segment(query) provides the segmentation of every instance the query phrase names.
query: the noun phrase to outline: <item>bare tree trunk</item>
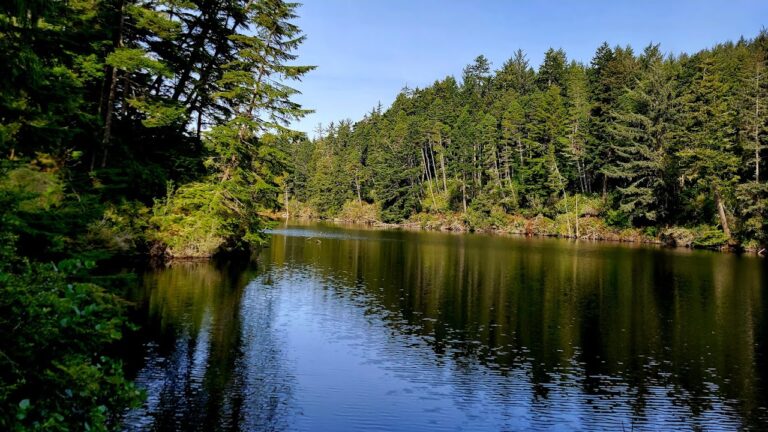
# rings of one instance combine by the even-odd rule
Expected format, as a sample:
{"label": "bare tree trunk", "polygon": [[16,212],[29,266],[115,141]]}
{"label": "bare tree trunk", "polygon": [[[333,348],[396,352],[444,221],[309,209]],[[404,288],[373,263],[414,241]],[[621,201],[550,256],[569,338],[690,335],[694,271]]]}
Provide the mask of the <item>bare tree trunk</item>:
{"label": "bare tree trunk", "polygon": [[427,160],[428,156],[427,155],[426,149],[422,147],[421,152],[422,161],[424,164],[426,179],[430,193],[433,203],[435,210],[438,207],[436,201],[432,185],[432,180],[429,171],[429,166]]}
{"label": "bare tree trunk", "polygon": [[198,112],[198,116],[196,124],[196,136],[198,140],[201,138],[202,118],[202,106]]}
{"label": "bare tree trunk", "polygon": [[361,193],[361,187],[358,175],[359,174],[355,173],[355,180],[356,190],[357,194],[358,204],[362,204]]}
{"label": "bare tree trunk", "polygon": [[467,210],[467,206],[466,187],[466,177],[464,173],[462,171],[462,193],[463,211],[466,215]]}
{"label": "bare tree trunk", "polygon": [[[437,180],[438,173],[435,162],[435,158],[432,143],[431,144],[430,142],[429,147],[428,155],[431,162],[432,173],[433,179]],[[439,182],[438,184],[436,180],[436,184],[439,192]]]}
{"label": "bare tree trunk", "polygon": [[477,158],[478,152],[478,146],[475,142],[473,145],[472,166],[473,171],[472,174],[473,181],[478,189],[483,188],[478,179],[478,162]]}
{"label": "bare tree trunk", "polygon": [[580,217],[578,203],[579,205],[579,197],[577,194],[575,197],[575,209],[576,217],[575,221],[576,237],[577,239],[580,238],[579,225],[579,215]]}
{"label": "bare tree trunk", "polygon": [[761,75],[759,71],[759,62],[756,66],[755,77],[755,117],[754,132],[755,154],[755,182],[759,184],[760,170],[760,146],[759,131],[761,122],[760,121],[760,79]]}
{"label": "bare tree trunk", "polygon": [[718,190],[715,189],[714,194],[719,217],[723,230],[726,236],[730,240],[731,238],[731,233],[725,209],[722,200],[721,196]]}
{"label": "bare tree trunk", "polygon": [[560,174],[556,159],[553,155],[553,167],[556,175],[559,181],[563,195],[563,201],[565,209],[566,216],[566,220],[568,232],[568,236],[572,238],[572,228],[570,218],[568,214],[569,213],[567,199],[567,194],[563,180],[562,176]]}
{"label": "bare tree trunk", "polygon": [[284,201],[285,213],[286,219],[290,218],[289,205],[289,188],[287,180],[285,183],[284,196]]}
{"label": "bare tree trunk", "polygon": [[[112,119],[113,115],[118,77],[118,70],[113,65],[111,75],[111,79],[108,97],[106,102],[105,117],[105,123],[104,132],[102,140],[103,151],[103,155],[101,163],[103,169],[106,165],[108,154],[108,150],[111,140]],[[120,14],[117,38],[115,46],[116,48],[120,48],[123,44],[124,12],[124,2],[120,0],[118,9]]]}
{"label": "bare tree trunk", "polygon": [[447,181],[446,177],[445,160],[445,159],[444,155],[446,146],[443,146],[443,150],[440,155],[441,157],[441,166],[443,182],[444,188],[444,190],[447,194]]}
{"label": "bare tree trunk", "polygon": [[499,167],[498,154],[497,150],[495,149],[494,148],[493,152],[495,175],[497,183],[497,184],[502,195],[502,197],[506,197],[505,193],[504,192],[501,180],[501,176]]}

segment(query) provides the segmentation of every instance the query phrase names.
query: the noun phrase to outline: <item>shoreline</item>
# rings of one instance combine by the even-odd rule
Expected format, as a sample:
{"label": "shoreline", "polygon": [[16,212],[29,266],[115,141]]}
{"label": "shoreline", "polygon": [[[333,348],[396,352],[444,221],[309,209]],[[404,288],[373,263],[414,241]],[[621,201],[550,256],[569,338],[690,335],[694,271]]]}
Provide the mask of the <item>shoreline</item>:
{"label": "shoreline", "polygon": [[[713,246],[696,245],[689,235],[693,228],[673,226],[658,228],[659,234],[651,237],[638,228],[618,229],[614,228],[581,232],[577,235],[547,230],[536,223],[547,218],[531,218],[511,217],[519,223],[500,226],[472,227],[465,223],[456,223],[456,221],[436,220],[409,220],[398,223],[389,223],[377,220],[360,220],[340,218],[297,217],[279,213],[263,213],[263,215],[274,221],[300,221],[329,222],[335,224],[347,224],[364,225],[378,229],[396,229],[414,231],[427,231],[471,234],[476,233],[530,238],[534,237],[592,241],[597,242],[637,244],[658,245],[662,247],[680,249],[703,250],[735,254],[747,254],[765,258],[766,249],[729,244]],[[595,222],[604,223],[601,219],[593,217],[583,217],[578,219],[583,226],[585,222]],[[586,223],[588,229],[591,224]]]}

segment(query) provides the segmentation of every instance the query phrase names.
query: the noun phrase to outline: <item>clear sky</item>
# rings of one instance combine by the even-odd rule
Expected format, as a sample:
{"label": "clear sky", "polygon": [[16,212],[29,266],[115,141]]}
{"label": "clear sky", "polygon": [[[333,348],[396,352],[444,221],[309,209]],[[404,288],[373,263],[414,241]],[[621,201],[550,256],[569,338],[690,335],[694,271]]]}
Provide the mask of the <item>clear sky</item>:
{"label": "clear sky", "polygon": [[460,76],[462,69],[481,53],[491,60],[495,70],[519,48],[526,52],[532,66],[538,67],[548,47],[563,48],[570,59],[589,62],[598,46],[605,40],[611,45],[630,45],[638,51],[650,43],[659,43],[666,53],[692,52],[743,36],[751,38],[768,25],[768,0],[693,1],[664,0],[563,1],[399,0],[303,0],[297,23],[308,38],[298,52],[301,64],[318,65],[317,69],[294,86],[304,93],[295,99],[315,112],[292,127],[312,134],[316,126],[347,118],[358,120],[380,101],[386,108],[406,84],[410,87],[423,87],[448,75]]}

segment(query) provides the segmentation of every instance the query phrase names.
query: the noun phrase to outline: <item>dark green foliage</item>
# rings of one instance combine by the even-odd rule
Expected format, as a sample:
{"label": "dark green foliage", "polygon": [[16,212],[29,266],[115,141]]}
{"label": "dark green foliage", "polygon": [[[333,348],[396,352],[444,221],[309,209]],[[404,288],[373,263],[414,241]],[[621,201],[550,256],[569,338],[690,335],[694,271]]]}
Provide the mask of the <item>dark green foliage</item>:
{"label": "dark green foliage", "polygon": [[[170,256],[203,256],[246,248],[263,240],[261,210],[276,208],[289,167],[285,150],[299,138],[285,127],[307,112],[291,100],[296,91],[288,85],[313,68],[292,65],[304,36],[294,24],[296,4],[279,0],[209,2],[205,0],[46,0],[0,2],[0,133],[0,390],[0,430],[118,430],[120,414],[139,397],[134,388],[123,379],[120,364],[106,356],[107,347],[118,339],[123,325],[121,301],[90,282],[92,265],[77,268],[72,262],[93,262],[113,256],[165,249]],[[64,262],[59,267],[38,263]]]}
{"label": "dark green foliage", "polygon": [[600,45],[589,65],[570,62],[562,50],[548,49],[541,66],[534,72],[520,49],[494,73],[487,58],[479,56],[464,69],[460,84],[450,77],[423,89],[404,89],[387,111],[379,108],[358,123],[343,122],[322,132],[316,140],[302,143],[297,165],[303,168],[292,175],[294,197],[313,206],[321,215],[332,216],[350,200],[379,204],[384,220],[398,223],[422,211],[452,219],[444,213],[459,213],[476,228],[491,220],[492,211],[533,218],[542,215],[561,220],[569,235],[577,235],[573,223],[577,195],[592,201],[599,193],[603,206],[588,215],[602,217],[612,228],[637,228],[656,233],[668,225],[705,226],[720,233],[702,231],[694,245],[710,247],[728,242],[747,244],[752,249],[766,242],[765,146],[768,139],[768,80],[765,76],[768,41],[764,31],[754,39],[722,44],[691,56],[664,57],[658,45],[649,45],[639,56],[629,47]]}
{"label": "dark green foliage", "polygon": [[640,76],[632,89],[628,89],[610,113],[614,120],[609,129],[613,144],[612,151],[616,156],[615,166],[608,166],[603,170],[608,177],[616,180],[620,208],[633,221],[640,224],[658,223],[669,220],[674,200],[674,189],[677,178],[676,149],[679,144],[680,115],[683,105],[677,89],[677,83],[672,63],[664,63],[657,45],[647,47],[640,59],[642,66]]}
{"label": "dark green foliage", "polygon": [[7,268],[0,270],[0,331],[3,335],[0,342],[0,429],[11,431],[30,431],[111,430],[119,424],[119,415],[124,408],[140,401],[140,392],[123,377],[120,364],[104,355],[104,347],[119,339],[124,325],[121,302],[114,296],[95,285],[67,281],[65,268],[77,263],[64,262],[57,268],[52,265],[33,265],[20,263],[13,274]]}

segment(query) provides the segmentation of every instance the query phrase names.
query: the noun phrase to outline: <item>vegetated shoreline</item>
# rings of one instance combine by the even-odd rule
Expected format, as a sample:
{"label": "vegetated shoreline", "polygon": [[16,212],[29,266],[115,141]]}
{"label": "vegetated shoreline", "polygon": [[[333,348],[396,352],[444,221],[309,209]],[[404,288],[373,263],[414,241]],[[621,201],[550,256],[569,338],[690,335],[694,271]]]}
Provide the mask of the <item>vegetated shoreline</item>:
{"label": "vegetated shoreline", "polygon": [[[598,217],[587,217],[573,218],[571,233],[558,231],[560,225],[554,220],[540,215],[531,219],[516,215],[507,215],[509,223],[497,225],[473,226],[466,222],[462,213],[437,215],[424,213],[419,213],[402,222],[396,223],[385,222],[375,219],[364,218],[324,217],[300,215],[295,217],[284,212],[269,212],[262,215],[274,220],[322,221],[337,224],[350,224],[367,225],[374,228],[463,233],[479,233],[520,237],[544,237],[612,243],[653,244],[671,248],[708,250],[730,253],[747,253],[764,257],[767,249],[757,246],[746,246],[730,243],[707,244],[706,240],[711,233],[700,227],[689,228],[676,226],[653,227],[658,233],[653,237],[639,228],[616,228],[607,226],[604,220]],[[578,220],[579,228],[575,227]]]}

